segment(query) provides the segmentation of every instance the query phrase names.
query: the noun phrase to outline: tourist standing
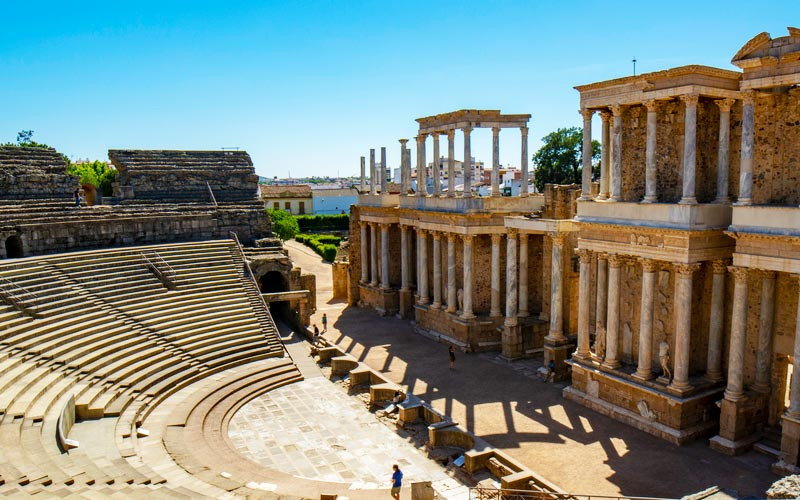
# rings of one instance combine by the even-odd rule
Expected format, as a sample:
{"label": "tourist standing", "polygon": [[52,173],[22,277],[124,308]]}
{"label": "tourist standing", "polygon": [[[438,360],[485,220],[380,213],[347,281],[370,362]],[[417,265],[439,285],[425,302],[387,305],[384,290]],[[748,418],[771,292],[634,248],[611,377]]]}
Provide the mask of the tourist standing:
{"label": "tourist standing", "polygon": [[450,369],[452,370],[454,369],[455,355],[455,351],[453,346],[451,345],[449,348],[449,357]]}
{"label": "tourist standing", "polygon": [[318,328],[317,325],[313,325],[313,345],[317,346],[319,342],[320,333]]}
{"label": "tourist standing", "polygon": [[323,313],[322,318],[322,322],[323,328],[322,332],[324,333],[327,332],[327,318],[326,313]]}
{"label": "tourist standing", "polygon": [[80,195],[80,189],[76,188],[74,191],[73,195],[76,209],[80,207],[81,198]]}
{"label": "tourist standing", "polygon": [[401,489],[403,473],[399,468],[397,464],[392,465],[393,471],[391,482],[392,482],[391,495],[394,499],[399,500],[400,496],[400,489]]}

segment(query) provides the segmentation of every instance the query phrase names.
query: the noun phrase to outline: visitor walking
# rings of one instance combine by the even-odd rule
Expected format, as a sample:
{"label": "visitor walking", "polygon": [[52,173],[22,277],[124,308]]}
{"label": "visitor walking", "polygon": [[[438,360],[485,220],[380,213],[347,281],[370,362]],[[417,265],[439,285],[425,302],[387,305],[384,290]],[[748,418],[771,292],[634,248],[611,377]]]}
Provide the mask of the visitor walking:
{"label": "visitor walking", "polygon": [[322,318],[322,322],[323,328],[322,332],[325,333],[327,332],[327,318],[326,313],[323,313]]}
{"label": "visitor walking", "polygon": [[73,196],[75,204],[75,207],[78,208],[80,207],[81,199],[80,194],[80,190],[81,189],[77,188],[74,191]]}
{"label": "visitor walking", "polygon": [[400,489],[401,489],[403,473],[399,468],[397,464],[392,465],[393,471],[391,482],[392,482],[391,495],[394,499],[399,500],[400,496]]}
{"label": "visitor walking", "polygon": [[455,357],[455,351],[453,346],[451,345],[449,348],[449,355],[450,369],[452,370],[454,369]]}

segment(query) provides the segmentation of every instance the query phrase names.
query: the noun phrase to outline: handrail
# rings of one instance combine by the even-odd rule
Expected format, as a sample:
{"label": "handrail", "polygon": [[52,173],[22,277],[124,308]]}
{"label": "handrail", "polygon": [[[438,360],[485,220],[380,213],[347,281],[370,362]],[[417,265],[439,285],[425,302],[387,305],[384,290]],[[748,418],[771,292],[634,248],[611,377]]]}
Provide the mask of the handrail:
{"label": "handrail", "polygon": [[[239,239],[237,233],[233,231],[229,231],[229,235],[236,245],[243,262],[243,274],[248,276],[257,293],[256,293],[267,315],[277,331],[277,326],[266,302],[261,294],[260,289],[252,271]],[[294,362],[293,358],[284,344],[280,334],[277,334],[278,338],[282,345],[287,356]]]}
{"label": "handrail", "polygon": [[150,256],[148,256],[146,252],[141,252],[140,255],[144,265],[146,267],[152,271],[160,281],[164,282],[170,288],[175,286],[176,279],[177,275],[173,268],[154,250],[149,252]]}
{"label": "handrail", "polygon": [[214,206],[218,206],[218,204],[216,200],[212,189],[208,181],[206,181],[207,186],[211,199],[212,202]]}
{"label": "handrail", "polygon": [[492,487],[470,487],[469,492],[469,499],[472,500],[664,500],[663,498],[655,497],[619,496],[609,495],[585,494],[562,493],[547,491],[541,491],[510,489],[504,488],[500,489]]}
{"label": "handrail", "polygon": [[30,291],[8,279],[4,277],[0,277],[0,297],[5,299],[17,308],[36,316],[38,313],[40,298],[35,292]]}

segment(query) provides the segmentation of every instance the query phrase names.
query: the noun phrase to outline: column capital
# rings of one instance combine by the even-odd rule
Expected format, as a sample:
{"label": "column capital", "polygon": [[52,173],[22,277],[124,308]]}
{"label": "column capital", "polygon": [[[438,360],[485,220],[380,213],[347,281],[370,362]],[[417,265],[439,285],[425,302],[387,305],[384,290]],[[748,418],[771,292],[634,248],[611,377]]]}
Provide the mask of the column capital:
{"label": "column capital", "polygon": [[745,90],[740,93],[742,97],[743,104],[747,105],[751,105],[751,106],[755,104],[756,91],[754,90]]}
{"label": "column capital", "polygon": [[618,104],[614,104],[616,105],[611,105],[609,108],[611,111],[614,117],[622,116],[623,113],[626,106],[624,105]]}
{"label": "column capital", "polygon": [[491,236],[491,240],[492,244],[497,245],[499,245],[502,239],[502,234],[496,233],[492,233]]}
{"label": "column capital", "polygon": [[565,233],[559,232],[549,232],[547,233],[551,240],[553,245],[562,246],[564,242],[566,237]]}
{"label": "column capital", "polygon": [[427,230],[417,227],[416,232],[417,232],[419,236],[425,236],[427,231]]}
{"label": "column capital", "polygon": [[722,259],[717,259],[712,262],[712,268],[714,274],[725,274],[728,269],[729,261]]}
{"label": "column capital", "polygon": [[407,142],[408,142],[408,139],[404,138],[400,139],[399,138],[399,143],[400,141],[402,147],[405,147]]}
{"label": "column capital", "polygon": [[728,266],[728,271],[733,275],[736,282],[742,282],[746,283],[750,269],[745,267],[735,266]]}
{"label": "column capital", "polygon": [[645,258],[640,258],[639,261],[642,266],[643,272],[651,273],[657,271],[660,267],[659,261],[653,259]]}
{"label": "column capital", "polygon": [[523,138],[527,137],[528,133],[529,130],[527,126],[524,126],[520,127],[521,134]]}
{"label": "column capital", "polygon": [[576,253],[579,257],[580,263],[587,264],[591,263],[593,253],[590,249],[581,248],[576,251]]}
{"label": "column capital", "polygon": [[776,273],[775,271],[763,269],[757,269],[756,272],[758,277],[762,279],[775,279]]}
{"label": "column capital", "polygon": [[491,131],[492,129],[493,136],[498,136],[500,132],[500,127],[492,127]]}
{"label": "column capital", "polygon": [[654,99],[646,100],[643,104],[647,111],[648,112],[657,112],[658,105],[658,101]]}
{"label": "column capital", "polygon": [[435,140],[439,138],[440,133],[439,131],[435,131],[430,134],[433,138]]}
{"label": "column capital", "polygon": [[439,231],[430,231],[430,233],[433,239],[436,240],[440,240],[442,233]]}
{"label": "column capital", "polygon": [[465,136],[471,135],[470,134],[473,129],[471,126],[464,126],[466,127],[462,127],[461,129]]}
{"label": "column capital", "polygon": [[446,235],[447,239],[450,244],[454,243],[456,239],[456,233],[448,232]]}
{"label": "column capital", "polygon": [[472,243],[475,237],[475,235],[471,234],[463,234],[462,237],[464,243]]}
{"label": "column capital", "polygon": [[455,129],[450,129],[446,131],[447,136],[449,140],[453,140],[455,135]]}
{"label": "column capital", "polygon": [[694,272],[700,268],[700,263],[693,263],[689,264],[683,263],[673,263],[673,267],[676,273],[681,276],[686,277],[691,277]]}
{"label": "column capital", "polygon": [[591,120],[592,117],[595,111],[594,109],[582,108],[579,111],[584,120]]}
{"label": "column capital", "polygon": [[686,107],[696,107],[698,103],[699,99],[699,94],[686,94],[679,97],[684,103]]}
{"label": "column capital", "polygon": [[736,100],[732,98],[722,99],[714,100],[714,102],[719,108],[721,112],[730,112],[731,108],[735,104]]}
{"label": "column capital", "polygon": [[516,239],[518,235],[519,231],[517,228],[507,228],[506,234],[508,239]]}
{"label": "column capital", "polygon": [[609,255],[603,252],[595,252],[595,254],[598,260],[607,260],[608,256]]}
{"label": "column capital", "polygon": [[410,227],[414,227],[407,224],[398,224],[399,228],[400,226],[401,231],[407,231]]}
{"label": "column capital", "polygon": [[627,260],[625,256],[620,255],[616,254],[607,254],[607,258],[609,266],[613,268],[620,268],[625,261]]}
{"label": "column capital", "polygon": [[600,117],[603,122],[608,122],[611,120],[612,116],[611,112],[606,111],[600,111],[599,113]]}

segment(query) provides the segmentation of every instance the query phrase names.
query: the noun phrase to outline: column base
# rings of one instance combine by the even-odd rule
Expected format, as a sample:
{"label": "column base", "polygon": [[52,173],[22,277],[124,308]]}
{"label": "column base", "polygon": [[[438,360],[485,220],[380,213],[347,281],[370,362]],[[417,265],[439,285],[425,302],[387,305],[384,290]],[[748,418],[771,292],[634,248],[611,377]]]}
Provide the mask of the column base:
{"label": "column base", "polygon": [[800,419],[786,413],[781,418],[782,433],[780,461],[774,465],[773,468],[777,466],[787,470],[798,470],[800,451]]}
{"label": "column base", "polygon": [[502,312],[498,310],[499,311],[491,311],[489,315],[491,317],[495,318],[502,317]]}
{"label": "column base", "polygon": [[762,422],[766,421],[766,406],[768,395],[749,393],[734,400],[729,399],[727,395],[720,403],[719,434],[710,441],[711,448],[728,455],[734,455],[742,453],[750,449],[754,443],[762,436],[757,430]]}
{"label": "column base", "polygon": [[693,386],[686,384],[675,384],[673,378],[673,383],[666,387],[667,392],[677,396],[682,397],[688,394],[693,390]]}
{"label": "column base", "polygon": [[609,194],[607,193],[600,193],[595,199],[599,201],[604,201],[608,199],[609,198]]}
{"label": "column base", "polygon": [[551,359],[555,362],[555,372],[553,378],[553,382],[567,380],[569,377],[569,367],[565,362],[568,358],[573,346],[567,343],[563,344],[551,344],[545,337],[544,354],[544,361],[545,367],[548,367]]}
{"label": "column base", "polygon": [[613,361],[605,361],[604,360],[600,367],[609,370],[614,370],[620,367],[621,365],[620,361],[616,360],[611,360]]}
{"label": "column base", "polygon": [[720,204],[730,204],[731,202],[731,198],[729,197],[722,197],[724,198],[719,198],[715,199],[713,203]]}
{"label": "column base", "polygon": [[678,204],[685,205],[697,204],[698,203],[696,197],[683,197],[678,203]]}
{"label": "column base", "polygon": [[398,316],[404,319],[414,318],[413,310],[414,302],[413,292],[410,289],[404,290],[400,289],[399,293]]}
{"label": "column base", "polygon": [[719,435],[718,435],[708,440],[711,449],[729,456],[734,456],[742,454],[752,449],[752,446],[762,437],[759,435],[754,435],[737,441],[733,441],[726,439]]}
{"label": "column base", "polygon": [[525,192],[524,193],[520,193],[519,196],[519,197],[524,198],[529,196],[529,193]]}
{"label": "column base", "polygon": [[736,201],[738,202],[733,203],[734,206],[748,206],[753,204],[753,199],[751,198],[740,198]]}
{"label": "column base", "polygon": [[611,197],[607,199],[612,202],[617,202],[622,201],[622,200],[621,196],[611,196]]}
{"label": "column base", "polygon": [[594,199],[590,196],[592,195],[582,195],[576,200],[579,201],[591,201]]}
{"label": "column base", "polygon": [[642,200],[641,203],[645,203],[647,204],[654,203],[658,202],[657,197],[649,197],[645,196]]}
{"label": "column base", "polygon": [[723,381],[723,376],[721,372],[717,372],[719,373],[706,373],[704,377],[708,380],[712,382],[719,382]]}
{"label": "column base", "polygon": [[476,318],[476,316],[475,314],[470,312],[471,313],[462,312],[459,316],[461,317],[459,318],[466,320],[470,320]]}
{"label": "column base", "polygon": [[631,375],[635,379],[642,381],[646,381],[654,379],[657,376],[652,371],[645,373],[641,373],[637,371]]}

